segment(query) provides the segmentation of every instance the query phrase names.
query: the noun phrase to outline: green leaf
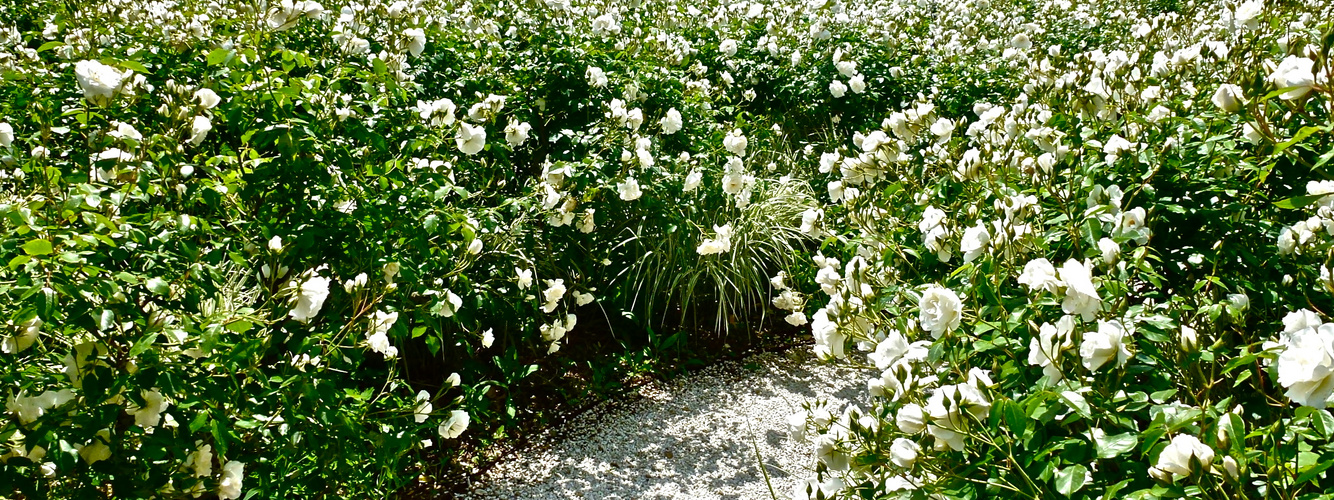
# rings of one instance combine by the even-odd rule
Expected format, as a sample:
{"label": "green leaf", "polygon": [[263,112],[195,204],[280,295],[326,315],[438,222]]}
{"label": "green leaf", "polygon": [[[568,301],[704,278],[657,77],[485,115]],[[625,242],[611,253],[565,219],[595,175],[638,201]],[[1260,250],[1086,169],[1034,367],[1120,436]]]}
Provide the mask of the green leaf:
{"label": "green leaf", "polygon": [[1099,438],[1097,433],[1093,434],[1098,457],[1105,459],[1113,458],[1125,453],[1132,451],[1138,443],[1137,434],[1133,432],[1127,432],[1122,434],[1110,435],[1104,435]]}
{"label": "green leaf", "polygon": [[1312,413],[1312,419],[1316,430],[1324,437],[1329,438],[1334,430],[1334,417],[1327,410],[1321,409],[1315,409]]}
{"label": "green leaf", "polygon": [[1314,479],[1321,473],[1333,466],[1334,466],[1334,460],[1328,460],[1317,464],[1308,468],[1297,477],[1295,483],[1299,485]]}
{"label": "green leaf", "polygon": [[189,423],[189,429],[191,433],[197,432],[200,429],[209,424],[208,412],[201,411],[197,413],[194,419]]}
{"label": "green leaf", "polygon": [[152,73],[144,65],[136,61],[130,60],[124,60],[120,61],[120,65],[126,68],[136,71],[140,73]]}
{"label": "green leaf", "polygon": [[1326,195],[1300,195],[1275,202],[1274,205],[1279,208],[1286,209],[1298,209],[1303,208],[1311,204],[1324,197]]}
{"label": "green leaf", "polygon": [[147,288],[154,293],[160,295],[164,295],[170,291],[169,283],[161,278],[158,277],[154,277],[147,280],[146,285]]}
{"label": "green leaf", "polygon": [[1086,475],[1088,471],[1086,467],[1076,464],[1059,471],[1054,475],[1054,480],[1057,491],[1068,498],[1080,490],[1086,483]]}
{"label": "green leaf", "polygon": [[253,325],[250,321],[244,320],[239,320],[232,322],[225,325],[227,329],[237,333],[245,333],[251,329]]}
{"label": "green leaf", "polygon": [[150,347],[152,346],[159,334],[159,332],[153,332],[143,337],[129,350],[129,358],[136,358]]}
{"label": "green leaf", "polygon": [[227,430],[223,428],[223,423],[219,420],[211,420],[211,432],[214,438],[214,444],[218,453],[224,456],[227,454],[228,444],[228,435]]}
{"label": "green leaf", "polygon": [[[1011,400],[1000,400],[997,405],[999,408],[997,417],[1004,421],[1005,425],[1015,437],[1022,437],[1028,425],[1028,416],[1023,405]],[[998,410],[993,410],[994,414]]]}
{"label": "green leaf", "polygon": [[1307,126],[1300,129],[1296,135],[1287,141],[1277,144],[1273,152],[1277,154],[1289,147],[1303,141],[1312,134],[1319,131],[1325,131],[1324,127]]}
{"label": "green leaf", "polygon": [[1167,390],[1157,391],[1150,394],[1151,400],[1160,404],[1164,404],[1172,398],[1177,393],[1177,389],[1165,389]]}
{"label": "green leaf", "polygon": [[427,336],[425,340],[428,348],[432,355],[436,355],[439,353],[441,346],[441,341],[439,335],[430,335],[432,336]]}
{"label": "green leaf", "polygon": [[41,45],[36,51],[38,53],[44,52],[61,46],[65,45],[65,43],[60,41],[50,41]]}
{"label": "green leaf", "polygon": [[1089,405],[1083,396],[1072,391],[1062,391],[1059,396],[1069,407],[1077,411],[1083,418],[1091,418],[1091,410]]}
{"label": "green leaf", "polygon": [[31,261],[31,257],[26,255],[21,255],[14,258],[8,263],[8,267],[12,270],[16,270],[18,267],[23,265],[30,261]]}
{"label": "green leaf", "polygon": [[231,49],[219,48],[208,53],[206,61],[208,66],[215,66],[223,63],[231,57]]}
{"label": "green leaf", "polygon": [[1132,479],[1127,479],[1110,486],[1106,488],[1101,498],[1119,498],[1116,494],[1127,485],[1131,483]]}
{"label": "green leaf", "polygon": [[888,198],[894,194],[904,189],[903,182],[897,182],[892,184],[882,191],[881,196],[884,198]]}
{"label": "green leaf", "polygon": [[44,239],[35,239],[28,242],[23,245],[24,251],[27,255],[38,256],[51,254],[53,250],[51,242]]}

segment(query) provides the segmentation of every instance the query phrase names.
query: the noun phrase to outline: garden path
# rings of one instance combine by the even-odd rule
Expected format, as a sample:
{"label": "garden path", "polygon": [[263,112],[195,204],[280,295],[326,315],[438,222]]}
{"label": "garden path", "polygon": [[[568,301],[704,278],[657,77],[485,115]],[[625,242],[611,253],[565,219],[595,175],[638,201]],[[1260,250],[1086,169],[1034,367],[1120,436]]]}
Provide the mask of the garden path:
{"label": "garden path", "polygon": [[[725,362],[671,382],[647,388],[632,400],[607,403],[578,417],[491,469],[465,498],[480,499],[771,499],[769,482],[779,498],[787,498],[798,478],[810,477],[814,460],[812,447],[789,439],[787,417],[802,409],[802,403],[820,398],[832,403],[832,410],[840,409],[849,401],[865,397],[864,375],[818,363],[805,346],[785,353],[762,353],[738,362]],[[760,469],[756,448],[767,470],[769,483]]]}

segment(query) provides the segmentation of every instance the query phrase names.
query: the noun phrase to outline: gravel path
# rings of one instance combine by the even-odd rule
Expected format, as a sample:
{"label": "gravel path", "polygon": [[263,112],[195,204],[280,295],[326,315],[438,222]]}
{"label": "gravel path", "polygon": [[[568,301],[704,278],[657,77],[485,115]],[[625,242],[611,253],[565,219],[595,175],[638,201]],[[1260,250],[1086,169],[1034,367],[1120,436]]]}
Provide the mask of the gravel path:
{"label": "gravel path", "polygon": [[608,403],[569,422],[553,433],[562,437],[542,440],[492,469],[466,499],[769,499],[771,495],[756,460],[754,445],[758,447],[778,497],[787,498],[797,477],[809,477],[814,458],[811,446],[794,443],[787,435],[787,416],[802,409],[802,403],[821,397],[839,409],[849,400],[864,397],[864,380],[853,372],[816,363],[807,347],[784,353],[764,353],[741,361],[720,364],[664,385],[641,390],[642,397],[626,403]]}

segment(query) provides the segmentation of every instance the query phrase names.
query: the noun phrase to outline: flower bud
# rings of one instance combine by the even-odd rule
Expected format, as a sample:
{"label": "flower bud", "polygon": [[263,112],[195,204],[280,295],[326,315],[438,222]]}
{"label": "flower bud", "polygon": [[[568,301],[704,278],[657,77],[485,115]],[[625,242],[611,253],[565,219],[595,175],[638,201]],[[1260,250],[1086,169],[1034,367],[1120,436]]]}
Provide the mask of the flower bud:
{"label": "flower bud", "polygon": [[1179,343],[1181,350],[1186,353],[1193,353],[1198,351],[1200,346],[1197,331],[1188,325],[1183,324],[1181,327]]}
{"label": "flower bud", "polygon": [[1233,482],[1239,481],[1241,473],[1238,463],[1232,456],[1227,456],[1222,459],[1222,468],[1225,478]]}

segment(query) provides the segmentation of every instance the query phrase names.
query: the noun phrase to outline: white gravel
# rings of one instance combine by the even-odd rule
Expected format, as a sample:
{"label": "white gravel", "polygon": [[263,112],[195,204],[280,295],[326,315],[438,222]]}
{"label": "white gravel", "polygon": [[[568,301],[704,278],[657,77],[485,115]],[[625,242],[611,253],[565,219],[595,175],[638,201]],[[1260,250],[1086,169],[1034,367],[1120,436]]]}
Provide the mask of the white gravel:
{"label": "white gravel", "polygon": [[645,388],[634,401],[605,404],[567,423],[489,471],[464,499],[767,499],[772,497],[756,458],[757,445],[778,498],[787,498],[797,477],[808,477],[814,462],[812,447],[788,439],[786,417],[802,409],[802,403],[822,398],[840,409],[848,401],[864,397],[865,381],[854,372],[817,363],[806,347],[789,352],[760,354],[740,362],[723,363],[661,386]]}

